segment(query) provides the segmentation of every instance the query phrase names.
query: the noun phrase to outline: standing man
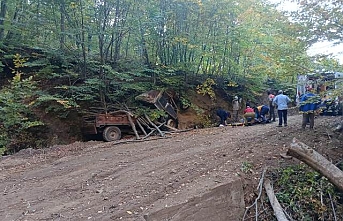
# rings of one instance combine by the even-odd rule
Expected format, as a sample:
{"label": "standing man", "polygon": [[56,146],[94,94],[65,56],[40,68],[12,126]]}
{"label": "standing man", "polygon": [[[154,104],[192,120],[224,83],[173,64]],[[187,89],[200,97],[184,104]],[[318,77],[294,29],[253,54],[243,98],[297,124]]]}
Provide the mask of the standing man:
{"label": "standing man", "polygon": [[287,117],[288,103],[292,102],[291,101],[290,98],[286,95],[284,95],[282,90],[279,90],[278,93],[278,95],[274,98],[273,103],[274,105],[278,105],[277,106],[278,113],[279,123],[277,127],[282,127],[282,121],[284,124],[284,126],[287,126]]}
{"label": "standing man", "polygon": [[273,98],[274,100],[275,96],[273,92],[268,91],[269,108],[270,110],[269,115],[269,119],[268,119],[271,123],[271,121],[275,122],[276,121],[275,118],[276,120],[275,112],[275,108],[273,102]]}
{"label": "standing man", "polygon": [[233,122],[238,122],[238,114],[240,107],[240,99],[239,101],[238,96],[235,96],[232,102],[232,106],[233,112],[232,111]]}
{"label": "standing man", "polygon": [[302,128],[305,129],[306,126],[309,121],[310,127],[311,131],[312,130],[314,126],[314,119],[315,111],[318,110],[320,102],[320,97],[312,93],[310,92],[312,91],[306,91],[306,93],[301,97],[300,102],[299,112],[303,114],[302,124]]}

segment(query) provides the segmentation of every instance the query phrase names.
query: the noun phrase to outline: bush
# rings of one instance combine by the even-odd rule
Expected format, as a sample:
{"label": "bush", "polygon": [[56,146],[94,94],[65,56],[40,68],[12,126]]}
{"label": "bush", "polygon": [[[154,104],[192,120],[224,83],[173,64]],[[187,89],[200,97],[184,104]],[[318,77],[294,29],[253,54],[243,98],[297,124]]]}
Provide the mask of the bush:
{"label": "bush", "polygon": [[[14,76],[8,85],[4,86],[0,91],[0,148],[7,148],[7,152],[15,152],[23,148],[26,148],[28,138],[33,139],[30,130],[34,127],[40,126],[44,124],[35,116],[30,107],[34,104],[36,87],[34,82],[31,77],[24,79],[22,79],[20,71],[16,70],[13,70]],[[16,68],[22,67],[23,63],[19,55],[16,55],[14,60]],[[29,147],[34,147],[34,145],[30,145]]]}

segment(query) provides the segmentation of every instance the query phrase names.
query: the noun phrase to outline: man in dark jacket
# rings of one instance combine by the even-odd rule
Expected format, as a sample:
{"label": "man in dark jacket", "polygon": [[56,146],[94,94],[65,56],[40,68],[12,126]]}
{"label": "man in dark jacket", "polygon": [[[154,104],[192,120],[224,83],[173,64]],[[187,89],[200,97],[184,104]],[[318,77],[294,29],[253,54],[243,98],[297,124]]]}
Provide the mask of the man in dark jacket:
{"label": "man in dark jacket", "polygon": [[308,91],[301,97],[300,102],[299,112],[303,114],[302,124],[302,128],[305,129],[306,126],[309,121],[310,127],[310,129],[313,129],[314,125],[314,121],[315,111],[318,110],[320,102],[320,97],[314,94],[309,91]]}
{"label": "man in dark jacket", "polygon": [[219,115],[220,121],[220,125],[218,126],[226,126],[226,121],[228,117],[231,117],[230,113],[221,108],[217,110],[216,113],[218,117]]}
{"label": "man in dark jacket", "polygon": [[255,110],[256,116],[257,114],[257,119],[262,123],[267,123],[266,115],[268,114],[270,109],[269,108],[267,105],[260,105],[262,106],[258,106]]}

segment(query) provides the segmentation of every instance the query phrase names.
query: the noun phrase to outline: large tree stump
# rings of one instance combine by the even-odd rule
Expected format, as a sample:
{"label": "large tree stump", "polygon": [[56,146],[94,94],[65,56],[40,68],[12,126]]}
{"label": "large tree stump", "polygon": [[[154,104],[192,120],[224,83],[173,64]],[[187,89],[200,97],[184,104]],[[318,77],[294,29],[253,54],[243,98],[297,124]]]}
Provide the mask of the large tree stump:
{"label": "large tree stump", "polygon": [[302,161],[324,176],[341,191],[343,192],[343,172],[333,164],[327,160],[327,159],[311,148],[305,144],[301,142],[300,142],[295,138],[293,138],[293,141],[290,148],[288,149],[287,154],[296,158]]}

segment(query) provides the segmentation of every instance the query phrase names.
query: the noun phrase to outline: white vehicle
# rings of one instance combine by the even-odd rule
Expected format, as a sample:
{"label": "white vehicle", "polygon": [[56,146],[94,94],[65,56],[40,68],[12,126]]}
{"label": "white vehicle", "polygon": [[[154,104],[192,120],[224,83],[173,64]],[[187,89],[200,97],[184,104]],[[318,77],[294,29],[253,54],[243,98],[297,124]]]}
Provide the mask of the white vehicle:
{"label": "white vehicle", "polygon": [[339,72],[320,72],[322,73],[316,72],[318,73],[310,73],[302,75],[298,75],[297,82],[297,93],[296,100],[298,105],[301,97],[305,92],[309,90],[315,94],[319,94],[322,98],[322,114],[327,115],[342,115],[342,92],[338,89],[343,89],[343,73]]}

